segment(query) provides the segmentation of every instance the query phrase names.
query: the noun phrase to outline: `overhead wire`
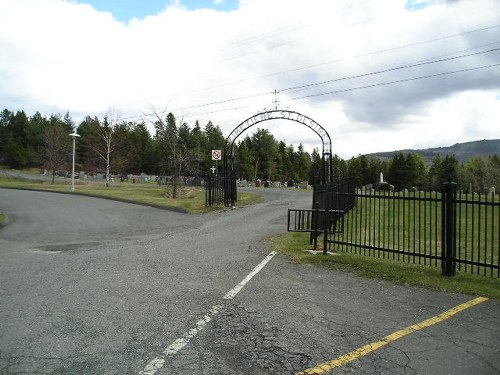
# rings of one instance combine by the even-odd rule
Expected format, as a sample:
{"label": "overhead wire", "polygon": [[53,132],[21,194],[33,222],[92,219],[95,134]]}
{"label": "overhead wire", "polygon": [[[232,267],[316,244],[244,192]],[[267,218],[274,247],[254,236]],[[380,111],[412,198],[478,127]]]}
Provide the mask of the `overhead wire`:
{"label": "overhead wire", "polygon": [[500,48],[495,48],[489,50],[472,53],[458,56],[439,59],[430,61],[413,63],[395,67],[385,69],[377,71],[355,75],[334,79],[292,87],[279,90],[279,92],[291,91],[300,90],[308,88],[315,87],[326,84],[336,82],[359,78],[395,71],[398,70],[410,68],[432,64],[443,62],[450,61],[458,59],[492,52],[500,50]]}
{"label": "overhead wire", "polygon": [[[278,93],[297,90],[307,88],[315,87],[329,83],[344,81],[376,75],[393,71],[411,68],[419,66],[434,64],[442,62],[450,61],[482,54],[498,51],[500,51],[500,48],[493,48],[488,50],[476,52],[458,56],[423,62],[413,63],[372,72],[349,76],[318,82],[276,90]],[[243,96],[215,101],[212,102],[183,107],[173,109],[172,111],[180,111],[210,106],[214,105],[223,104],[274,94],[274,91],[268,91],[262,93]],[[205,114],[220,112],[220,109],[214,112],[204,113]]]}
{"label": "overhead wire", "polygon": [[[460,73],[495,67],[500,66],[500,63],[499,63],[464,69],[427,75],[396,80],[349,88],[329,91],[327,92],[313,94],[290,98],[288,100],[293,101],[306,99],[310,98],[343,93],[378,87],[419,80]],[[189,118],[199,116],[203,116],[211,114],[225,112],[253,107],[253,105],[245,105],[243,106],[219,109],[206,112],[200,112],[189,114],[183,117]],[[154,113],[146,113],[141,116],[131,116],[118,118],[118,120],[123,120],[143,117],[149,117],[154,115]],[[251,97],[274,94],[276,92],[272,91],[270,92],[264,93],[257,95],[252,95]],[[237,99],[220,101],[220,103],[228,103],[234,101],[243,99],[243,97]],[[184,107],[183,110],[204,106],[203,104],[198,106],[188,107]],[[175,109],[170,112],[175,112]]]}
{"label": "overhead wire", "polygon": [[[309,98],[330,95],[372,88],[376,87],[385,86],[401,83],[443,76],[472,71],[500,66],[500,62],[495,64],[493,64],[476,67],[457,70],[453,71],[443,72],[434,74],[415,77],[384,82],[362,86],[348,88],[344,89],[334,90],[322,93],[313,94],[287,99],[291,101],[300,100]],[[208,115],[210,114],[223,112],[252,107],[252,105],[247,105],[245,106],[235,107],[222,109],[206,112],[190,114],[185,117],[191,117]]]}
{"label": "overhead wire", "polygon": [[499,63],[487,65],[471,68],[462,69],[454,71],[444,72],[428,75],[410,78],[406,79],[402,79],[386,82],[373,84],[369,85],[350,88],[337,90],[321,93],[302,96],[289,99],[290,100],[299,100],[308,98],[328,95],[352,91],[366,89],[375,87],[391,85],[393,84],[431,78],[441,76],[471,71],[500,66],[500,62]]}
{"label": "overhead wire", "polygon": [[[499,24],[466,31],[461,33],[451,34],[439,37],[384,49],[369,52],[353,56],[300,67],[296,68],[272,73],[250,78],[226,83],[210,87],[183,92],[175,95],[190,94],[238,84],[250,80],[257,80],[290,73],[324,66],[340,62],[374,55],[425,44],[474,33],[499,28]],[[499,49],[491,49],[491,50],[474,53],[446,59],[446,58],[428,62],[424,61],[398,67],[390,68],[375,72],[329,80],[321,82],[280,89],[279,92],[298,90],[343,80],[358,78],[363,77],[368,75],[379,74],[393,70],[403,69],[409,67],[429,64],[466,57],[498,50]],[[275,92],[271,91],[232,98],[222,99],[207,103],[202,103],[173,109],[172,111],[186,110],[195,108],[206,107],[213,105],[223,104],[251,98],[265,96]],[[288,28],[279,29],[275,33],[285,32]],[[138,118],[142,116],[129,116],[123,119]],[[450,54],[462,52],[463,51],[457,51]],[[498,43],[497,41],[486,45]]]}
{"label": "overhead wire", "polygon": [[492,26],[468,31],[462,33],[452,34],[445,36],[437,38],[421,41],[384,49],[369,52],[344,58],[333,60],[292,69],[269,74],[257,77],[251,78],[254,79],[268,78],[273,76],[295,72],[332,64],[336,63],[370,56],[383,53],[416,46],[433,42],[438,41],[444,40],[455,37],[466,35],[472,33],[491,29],[496,28],[500,28],[500,24]]}
{"label": "overhead wire", "polygon": [[296,72],[320,67],[342,62],[375,55],[407,48],[434,42],[445,40],[456,37],[493,29],[500,28],[500,24],[499,24],[471,30],[460,33],[450,34],[445,36],[397,46],[368,52],[361,54],[314,64],[307,65],[296,68],[281,71],[243,79],[224,83],[217,85],[200,89],[186,91],[174,94],[173,95],[178,96],[202,92],[235,85],[251,80],[259,80]]}

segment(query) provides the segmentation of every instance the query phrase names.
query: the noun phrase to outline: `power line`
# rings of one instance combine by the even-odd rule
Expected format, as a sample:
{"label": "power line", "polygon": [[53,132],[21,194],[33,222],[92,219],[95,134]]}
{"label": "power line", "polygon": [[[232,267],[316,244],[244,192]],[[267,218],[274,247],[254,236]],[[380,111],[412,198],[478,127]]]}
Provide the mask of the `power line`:
{"label": "power line", "polygon": [[[499,28],[500,24],[489,26],[460,33],[452,34],[440,37],[394,47],[370,52],[345,58],[325,62],[273,73],[251,78],[227,83],[207,88],[179,93],[178,95],[194,93],[229,86],[249,80],[256,80],[299,71],[327,65],[338,62],[360,58],[405,48],[413,47],[419,45],[445,40],[451,38],[488,30]],[[295,89],[299,89],[321,85],[327,83],[363,77],[371,75],[380,74],[384,72],[422,65],[429,64],[467,57],[479,54],[491,52],[498,50],[498,48],[486,51],[482,51],[475,53],[445,59],[441,59],[428,62],[414,63],[407,65],[386,69],[379,71],[354,76],[335,79],[294,87],[281,89],[280,92],[285,91],[291,91]],[[204,107],[212,105],[221,104],[272,94],[274,91],[249,95],[235,98],[223,99],[217,101],[174,109],[171,111],[181,110],[185,110],[193,108]],[[129,116],[121,119],[139,118],[143,116]],[[498,42],[485,44],[488,45],[498,43]],[[208,113],[222,112],[220,111],[215,111]],[[234,108],[239,109],[240,107]]]}
{"label": "power line", "polygon": [[[391,81],[374,84],[331,91],[323,93],[314,94],[288,99],[291,100],[300,100],[315,97],[335,94],[366,89],[382,86],[386,86],[394,84],[432,78],[442,76],[477,70],[500,66],[500,63],[458,70],[454,71],[444,72],[434,74]],[[197,113],[191,114],[185,117],[191,117],[200,116],[229,111],[252,107],[252,105],[246,105],[242,106],[222,109],[207,112]],[[272,94],[275,92],[271,92],[267,94]]]}
{"label": "power line", "polygon": [[274,93],[274,91],[270,91],[272,92],[267,92],[258,94],[254,94],[250,95],[227,99],[225,99],[208,103],[189,106],[187,107],[183,107],[174,109],[174,110],[178,111],[195,108],[204,107],[212,105],[229,103],[230,102],[253,98],[268,95]]}
{"label": "power line", "polygon": [[[330,95],[378,87],[419,80],[460,73],[495,67],[500,65],[500,63],[487,65],[453,71],[445,72],[415,77],[373,84],[330,91],[321,93],[306,95],[288,99],[291,101],[300,100],[315,97]],[[193,117],[197,116],[230,111],[252,107],[252,105],[244,105],[246,106],[241,106],[210,111],[191,114],[189,114],[185,117]],[[124,120],[128,119],[153,116],[153,113],[146,113],[141,116],[131,116],[119,118],[118,120]],[[240,97],[221,101],[217,103],[227,103],[238,100],[244,99],[246,97]],[[248,96],[251,97],[274,94],[274,90],[270,92]],[[200,105],[191,107],[183,107],[184,110],[196,107],[207,106],[211,104],[204,105]],[[170,111],[173,112],[181,109],[174,109]]]}
{"label": "power line", "polygon": [[[392,71],[437,63],[460,59],[476,55],[499,51],[500,48],[495,48],[489,50],[476,52],[464,55],[423,62],[413,63],[405,65],[362,74],[345,77],[314,83],[282,89],[277,92],[283,92],[318,86],[323,84],[347,80],[380,74]],[[233,98],[220,100],[208,103],[184,107],[173,109],[173,111],[184,110],[195,108],[204,107],[212,105],[229,103],[230,102],[253,98],[273,94],[275,90],[263,93],[255,94]]]}
{"label": "power line", "polygon": [[488,53],[500,50],[500,48],[495,48],[489,50],[483,51],[452,57],[435,60],[431,61],[415,63],[404,65],[372,72],[356,75],[334,79],[298,86],[288,88],[280,90],[280,92],[286,91],[299,90],[318,86],[330,83],[342,81],[359,78],[390,72],[403,69],[410,68],[432,64],[473,56],[481,54]]}
{"label": "power line", "polygon": [[206,88],[182,92],[175,94],[176,95],[183,95],[201,92],[230,86],[251,80],[259,80],[286,74],[333,64],[356,59],[380,54],[425,44],[470,34],[483,31],[499,28],[500,24],[489,26],[460,33],[452,34],[440,37],[393,47],[369,52],[344,58],[322,62],[322,63],[313,64],[300,67],[253,77],[229,82]]}
{"label": "power line", "polygon": [[397,80],[369,85],[337,90],[321,93],[308,95],[300,97],[292,98],[288,100],[299,100],[314,97],[316,97],[340,93],[365,89],[382,86],[392,85],[393,84],[406,82],[430,78],[458,73],[471,71],[500,66],[500,63],[493,64],[477,67],[458,70],[455,71],[445,72],[429,75]]}
{"label": "power line", "polygon": [[430,58],[423,59],[416,62],[424,62],[439,58],[443,58],[448,56],[452,56],[456,54],[465,52],[479,49],[480,48],[488,47],[497,44],[499,44],[500,42],[499,40],[496,41],[468,48],[458,51],[456,51],[444,54]]}

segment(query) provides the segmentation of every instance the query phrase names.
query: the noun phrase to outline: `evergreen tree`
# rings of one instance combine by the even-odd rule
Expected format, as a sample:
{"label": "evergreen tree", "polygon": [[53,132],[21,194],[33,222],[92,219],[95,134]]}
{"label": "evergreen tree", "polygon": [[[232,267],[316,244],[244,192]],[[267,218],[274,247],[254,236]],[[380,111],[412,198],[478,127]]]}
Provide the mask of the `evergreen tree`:
{"label": "evergreen tree", "polygon": [[277,179],[283,182],[285,182],[293,178],[293,174],[294,175],[292,162],[289,154],[287,145],[284,141],[280,141],[277,148],[278,152],[277,173]]}
{"label": "evergreen tree", "polygon": [[256,153],[255,155],[251,139],[247,136],[240,142],[236,148],[235,153],[235,169],[238,174],[238,178],[246,180],[253,180],[257,177],[255,177],[256,168],[255,164],[256,160]]}
{"label": "evergreen tree", "polygon": [[156,145],[147,128],[145,122],[141,122],[136,124],[134,123],[130,125],[130,137],[128,142],[129,146],[132,151],[132,158],[130,166],[130,172],[139,173],[156,174],[158,169],[156,157]]}
{"label": "evergreen tree", "polygon": [[441,171],[443,162],[441,157],[438,153],[434,158],[429,170],[428,177],[428,189],[434,191],[439,191],[441,188]]}
{"label": "evergreen tree", "polygon": [[332,157],[332,164],[333,176],[332,176],[334,180],[343,179],[348,177],[348,165],[346,161],[342,159],[336,154]]}
{"label": "evergreen tree", "polygon": [[403,153],[397,153],[393,158],[389,166],[388,171],[388,181],[398,190],[402,189],[407,187],[406,166],[406,159]]}
{"label": "evergreen tree", "polygon": [[200,125],[198,121],[196,121],[193,129],[189,130],[189,137],[187,137],[187,147],[189,159],[189,170],[191,175],[197,177],[206,173],[208,171],[203,171],[201,168],[201,164],[203,160],[204,140],[202,131]]}
{"label": "evergreen tree", "polygon": [[296,181],[308,181],[309,176],[312,163],[311,157],[310,157],[309,153],[305,152],[303,144],[299,144],[296,154],[294,166],[295,168],[295,173],[298,178]]}
{"label": "evergreen tree", "polygon": [[3,147],[4,159],[5,163],[11,168],[22,168],[28,166],[31,161],[31,156],[30,144],[28,136],[28,119],[24,111],[19,111],[14,115],[12,116],[7,126],[6,137]]}
{"label": "evergreen tree", "polygon": [[267,129],[258,129],[256,133],[253,134],[251,138],[253,146],[253,150],[256,157],[256,177],[265,180],[273,180],[276,173],[276,159],[278,154],[277,143],[274,137]]}
{"label": "evergreen tree", "polygon": [[447,182],[449,181],[456,182],[458,181],[458,177],[459,163],[455,156],[456,155],[446,155],[442,163],[441,168],[441,172],[440,177],[441,183]]}
{"label": "evergreen tree", "polygon": [[308,179],[309,183],[313,185],[321,183],[321,177],[324,171],[323,170],[323,164],[322,157],[321,157],[317,148],[315,148],[312,153],[311,156],[312,161],[311,162],[311,166]]}
{"label": "evergreen tree", "polygon": [[428,177],[431,190],[440,191],[442,188],[444,183],[448,181],[457,182],[459,181],[459,162],[453,154],[452,156],[446,155],[443,160],[438,154],[434,159],[429,171]]}
{"label": "evergreen tree", "polygon": [[410,153],[406,155],[406,186],[404,187],[410,188],[415,187],[420,188],[424,187],[427,175],[425,164],[422,157],[415,153]]}
{"label": "evergreen tree", "polygon": [[0,162],[4,161],[6,157],[5,152],[5,146],[7,142],[8,136],[10,136],[9,127],[13,117],[13,113],[6,109],[4,109],[0,114]]}
{"label": "evergreen tree", "polygon": [[352,157],[347,164],[347,176],[348,178],[353,180],[357,187],[358,186],[362,186],[363,184],[363,177],[360,160],[359,158]]}

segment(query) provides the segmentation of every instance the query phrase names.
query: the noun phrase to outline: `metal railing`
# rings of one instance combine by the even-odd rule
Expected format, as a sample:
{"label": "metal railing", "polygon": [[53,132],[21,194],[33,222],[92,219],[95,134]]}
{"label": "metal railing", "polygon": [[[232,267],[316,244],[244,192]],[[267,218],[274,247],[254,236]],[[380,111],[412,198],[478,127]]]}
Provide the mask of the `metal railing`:
{"label": "metal railing", "polygon": [[456,192],[455,183],[447,183],[442,192],[377,192],[365,193],[358,191],[353,194],[357,206],[343,216],[343,231],[329,234],[328,243],[332,249],[383,258],[388,258],[399,261],[441,267],[443,274],[453,276],[457,270],[467,272],[500,277],[500,203],[497,195],[465,194]]}
{"label": "metal railing", "polygon": [[313,198],[313,209],[288,209],[287,231],[292,232],[310,232],[310,242],[316,250],[318,237],[323,233],[323,253],[326,254],[328,246],[328,235],[337,231],[339,226],[343,225],[342,216],[356,205],[356,199],[354,195],[355,187],[353,180],[340,180],[334,182],[314,185]]}
{"label": "metal railing", "polygon": [[223,205],[227,207],[233,206],[237,200],[237,194],[236,181],[233,177],[213,176],[208,176],[205,180],[205,203],[206,207],[218,206]]}
{"label": "metal railing", "polygon": [[337,231],[337,225],[341,224],[341,218],[345,211],[339,210],[320,209],[318,203],[314,209],[288,209],[287,230],[290,232],[306,232],[311,233],[311,242],[314,246],[315,251],[317,248],[317,240],[319,235],[323,234],[323,253],[326,254],[328,247],[327,243],[328,237],[328,233]]}

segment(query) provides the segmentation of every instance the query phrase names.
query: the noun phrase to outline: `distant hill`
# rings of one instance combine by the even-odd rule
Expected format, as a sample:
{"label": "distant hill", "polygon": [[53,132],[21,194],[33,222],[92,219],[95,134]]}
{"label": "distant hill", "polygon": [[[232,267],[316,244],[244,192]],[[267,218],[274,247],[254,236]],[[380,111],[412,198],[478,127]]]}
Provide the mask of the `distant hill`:
{"label": "distant hill", "polygon": [[367,154],[365,155],[369,157],[377,157],[383,160],[392,159],[396,154],[401,153],[405,154],[412,153],[416,153],[422,156],[426,164],[431,164],[436,155],[443,157],[447,155],[454,155],[460,163],[462,163],[473,157],[480,156],[490,156],[495,154],[500,156],[500,139],[494,139],[492,140],[482,140],[463,143],[458,143],[448,147],[443,147],[423,149],[414,150],[410,149],[387,152],[383,152]]}

